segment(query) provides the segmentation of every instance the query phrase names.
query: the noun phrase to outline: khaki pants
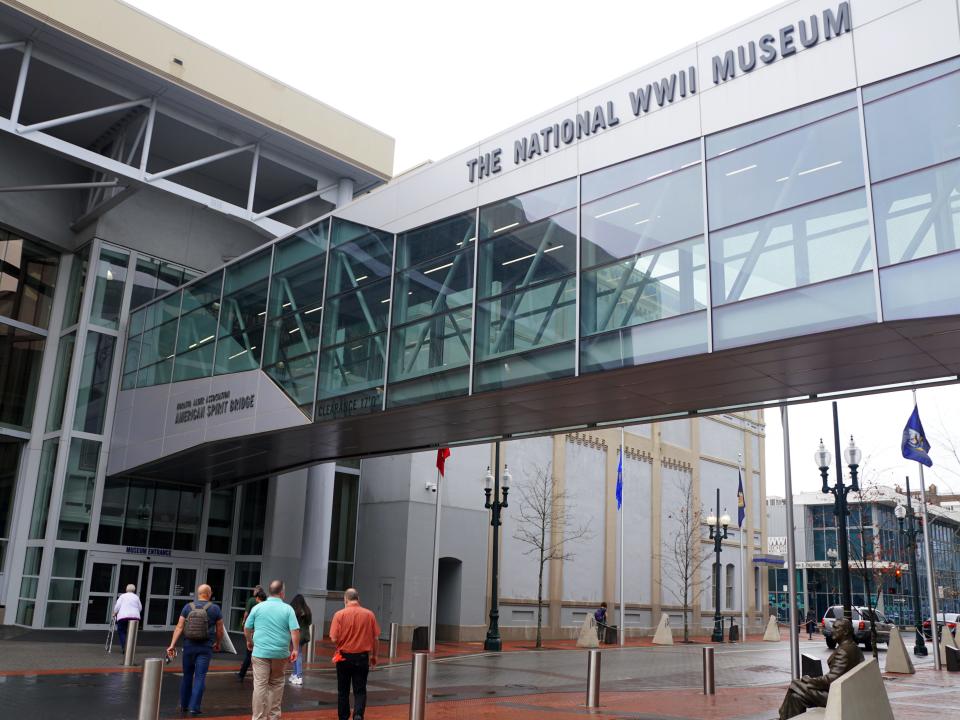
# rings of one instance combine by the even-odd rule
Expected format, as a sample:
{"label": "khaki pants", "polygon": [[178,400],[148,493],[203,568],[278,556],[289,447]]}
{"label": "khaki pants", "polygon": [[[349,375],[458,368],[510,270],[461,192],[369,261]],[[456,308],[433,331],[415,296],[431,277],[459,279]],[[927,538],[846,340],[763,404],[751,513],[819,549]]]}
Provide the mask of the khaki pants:
{"label": "khaki pants", "polygon": [[254,685],[252,702],[253,720],[275,720],[281,717],[281,705],[284,688],[284,672],[288,662],[287,658],[277,659],[268,659],[253,657],[252,662]]}

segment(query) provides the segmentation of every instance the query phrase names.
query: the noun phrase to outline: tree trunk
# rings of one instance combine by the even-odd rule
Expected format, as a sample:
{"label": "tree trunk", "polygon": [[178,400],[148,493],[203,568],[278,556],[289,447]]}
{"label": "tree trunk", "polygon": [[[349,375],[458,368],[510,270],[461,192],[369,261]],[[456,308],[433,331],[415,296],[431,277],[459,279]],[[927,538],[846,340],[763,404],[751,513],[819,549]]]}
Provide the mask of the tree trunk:
{"label": "tree trunk", "polygon": [[536,646],[538,649],[542,647],[542,631],[543,581],[544,558],[542,551],[541,553],[538,580],[538,594],[537,623]]}
{"label": "tree trunk", "polygon": [[683,638],[685,643],[689,642],[688,610],[688,579],[684,579],[684,584],[683,616],[684,635]]}

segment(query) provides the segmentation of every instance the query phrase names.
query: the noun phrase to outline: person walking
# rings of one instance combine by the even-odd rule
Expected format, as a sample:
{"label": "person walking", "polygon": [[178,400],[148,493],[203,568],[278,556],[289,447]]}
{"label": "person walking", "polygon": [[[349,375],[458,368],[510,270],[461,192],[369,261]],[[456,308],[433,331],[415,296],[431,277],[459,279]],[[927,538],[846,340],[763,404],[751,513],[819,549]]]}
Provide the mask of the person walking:
{"label": "person walking", "polygon": [[333,616],[329,635],[337,650],[333,658],[337,673],[338,697],[338,720],[348,720],[350,715],[350,688],[352,684],[354,699],[353,720],[362,720],[365,712],[368,669],[376,665],[379,644],[380,628],[373,612],[361,606],[358,591],[351,587],[344,592],[344,607]]}
{"label": "person walking", "polygon": [[269,586],[269,595],[267,600],[253,607],[244,625],[244,631],[248,650],[252,650],[254,681],[252,702],[253,720],[274,720],[281,717],[281,705],[284,688],[284,671],[288,662],[295,662],[299,656],[300,636],[300,627],[294,610],[283,601],[285,592],[283,580],[273,580]]}
{"label": "person walking", "polygon": [[[246,621],[251,611],[257,604],[266,600],[266,594],[260,585],[256,585],[251,591],[251,595],[247,600],[245,610],[241,622],[241,629],[245,626]],[[251,664],[252,652],[250,648],[245,648],[245,656],[242,662],[240,669],[237,674],[238,679],[242,682],[245,678]]]}
{"label": "person walking", "polygon": [[142,604],[136,593],[136,585],[128,584],[125,592],[119,596],[114,606],[113,615],[120,643],[120,653],[125,652],[128,624],[130,620],[141,620]]}
{"label": "person walking", "polygon": [[300,632],[298,653],[294,664],[294,668],[290,678],[290,683],[294,685],[302,686],[303,682],[303,674],[304,646],[311,641],[310,628],[312,621],[312,613],[302,594],[297,594],[291,602],[290,606],[294,611],[299,623]]}
{"label": "person walking", "polygon": [[600,607],[594,612],[594,618],[597,628],[598,639],[601,643],[605,641],[605,634],[607,626],[607,609],[608,607],[606,602],[601,602]]}
{"label": "person walking", "polygon": [[808,634],[808,640],[812,640],[814,633],[816,629],[816,616],[812,609],[808,610],[806,615],[805,622],[806,630]]}
{"label": "person walking", "polygon": [[169,657],[174,657],[178,640],[183,636],[184,640],[182,667],[183,673],[180,685],[180,711],[195,715],[201,714],[201,704],[205,688],[205,680],[214,651],[218,653],[224,632],[222,613],[220,608],[211,601],[212,589],[208,584],[201,584],[196,591],[196,600],[186,604],[181,611],[179,619],[167,651]]}

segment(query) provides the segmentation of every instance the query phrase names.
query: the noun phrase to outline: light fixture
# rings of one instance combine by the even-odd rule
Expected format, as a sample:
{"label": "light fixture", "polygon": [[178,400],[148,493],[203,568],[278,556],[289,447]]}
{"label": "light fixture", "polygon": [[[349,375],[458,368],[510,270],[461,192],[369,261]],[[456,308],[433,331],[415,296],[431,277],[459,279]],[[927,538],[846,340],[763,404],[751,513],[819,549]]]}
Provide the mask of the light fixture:
{"label": "light fixture", "polygon": [[424,271],[424,275],[430,274],[450,267],[453,265],[453,262],[450,262],[443,265]]}
{"label": "light fixture", "polygon": [[853,437],[851,434],[849,446],[844,451],[844,457],[848,466],[855,467],[859,467],[862,457],[862,453],[859,448],[855,445]]}
{"label": "light fixture", "polygon": [[603,217],[618,213],[624,210],[626,210],[637,206],[641,203],[637,202],[633,202],[618,208],[603,212],[599,214],[594,216],[595,219],[599,219]]}
{"label": "light fixture", "polygon": [[720,518],[720,524],[725,528],[729,526],[731,522],[730,515],[725,512]]}
{"label": "light fixture", "polygon": [[727,177],[733,176],[756,168],[757,166],[756,164],[752,164],[747,166],[740,168],[736,170],[725,173]]}
{"label": "light fixture", "polygon": [[839,160],[829,163],[802,171],[798,172],[798,176],[801,176],[814,173],[819,171],[840,165],[844,161]]}
{"label": "light fixture", "polygon": [[496,234],[512,228],[517,226],[521,223],[517,222],[514,222],[507,225],[494,229],[493,233]]}
{"label": "light fixture", "polygon": [[894,510],[895,515],[897,519],[901,521],[905,519],[907,513],[904,505],[898,502]]}
{"label": "light fixture", "polygon": [[501,485],[505,494],[509,489],[510,485],[512,481],[512,475],[509,470],[507,465],[505,463],[504,469],[502,474]]}
{"label": "light fixture", "polygon": [[494,478],[489,464],[486,470],[485,481],[485,489],[488,491],[492,491]]}
{"label": "light fixture", "polygon": [[707,518],[707,522],[708,526],[713,527],[715,527],[717,523],[717,517],[713,514],[711,513]]}
{"label": "light fixture", "polygon": [[831,453],[826,448],[821,437],[819,446],[814,457],[817,467],[822,470],[828,469],[832,458]]}

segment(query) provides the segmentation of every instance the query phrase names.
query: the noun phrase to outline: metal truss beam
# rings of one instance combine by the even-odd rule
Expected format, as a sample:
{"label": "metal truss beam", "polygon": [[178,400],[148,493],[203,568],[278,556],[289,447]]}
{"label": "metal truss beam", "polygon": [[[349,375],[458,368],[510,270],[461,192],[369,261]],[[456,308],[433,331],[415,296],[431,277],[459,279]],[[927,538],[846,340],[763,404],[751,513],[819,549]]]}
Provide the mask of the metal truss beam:
{"label": "metal truss beam", "polygon": [[123,102],[91,110],[60,117],[25,126],[19,126],[17,131],[23,134],[44,130],[63,125],[88,119],[139,106],[150,105],[152,101],[149,97]]}
{"label": "metal truss beam", "polygon": [[75,220],[71,225],[71,229],[75,232],[78,232],[90,225],[102,216],[138,192],[139,188],[134,186],[126,186],[121,190],[93,207]]}
{"label": "metal truss beam", "polygon": [[147,173],[145,179],[149,182],[151,182],[200,167],[242,153],[256,149],[256,143],[243,146],[230,149],[192,161],[155,173]]}
{"label": "metal truss beam", "polygon": [[70,183],[29,185],[0,187],[0,193],[7,192],[24,192],[45,191],[72,190],[98,188],[110,188],[118,186],[118,181],[115,180],[111,181],[84,182]]}

